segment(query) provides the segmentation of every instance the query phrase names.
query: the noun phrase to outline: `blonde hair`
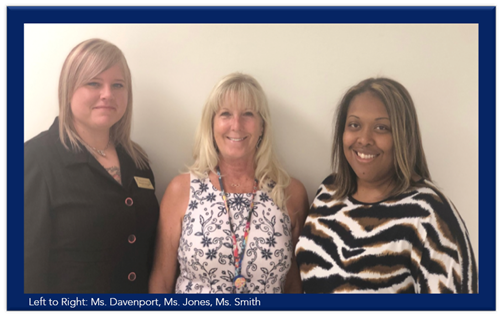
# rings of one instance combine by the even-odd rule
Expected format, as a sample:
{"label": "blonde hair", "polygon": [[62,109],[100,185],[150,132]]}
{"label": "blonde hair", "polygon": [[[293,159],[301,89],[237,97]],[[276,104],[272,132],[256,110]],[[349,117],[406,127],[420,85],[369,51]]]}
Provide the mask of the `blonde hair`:
{"label": "blonde hair", "polygon": [[133,102],[131,75],[127,62],[121,50],[114,45],[101,39],[89,39],[79,44],[70,52],[65,61],[62,68],[59,81],[59,127],[60,139],[63,145],[68,149],[70,144],[72,150],[80,151],[82,146],[86,148],[90,153],[95,155],[92,149],[81,139],[76,130],[73,123],[73,115],[71,109],[71,100],[74,93],[77,89],[104,71],[117,64],[119,64],[123,73],[125,81],[125,87],[128,93],[128,101],[126,110],[122,118],[114,125],[110,129],[110,141],[116,145],[120,144],[133,160],[136,166],[141,169],[149,168],[148,164],[149,160],[144,150],[130,139]]}
{"label": "blonde hair", "polygon": [[213,131],[213,120],[216,113],[223,104],[224,100],[229,96],[238,98],[241,104],[256,111],[263,120],[263,135],[254,157],[255,169],[255,176],[259,183],[259,189],[268,192],[275,203],[281,210],[286,210],[286,201],[288,197],[284,192],[290,183],[290,178],[279,162],[275,154],[272,143],[272,134],[271,119],[266,96],[261,86],[252,76],[240,73],[233,73],[224,77],[212,90],[203,108],[201,121],[198,127],[193,152],[194,163],[188,170],[201,179],[208,177],[209,170],[214,172],[219,161],[218,152],[215,143]]}
{"label": "blonde hair", "polygon": [[411,96],[404,86],[393,80],[386,78],[371,78],[363,81],[349,89],[342,99],[337,109],[332,152],[332,168],[335,175],[334,183],[336,190],[333,197],[338,198],[343,198],[356,192],[357,188],[356,175],[345,157],[343,146],[343,137],[348,109],[351,102],[357,95],[368,92],[382,101],[389,115],[394,145],[394,179],[395,186],[390,195],[394,196],[404,192],[411,187],[421,185],[412,179],[412,175],[417,175],[426,180],[431,181],[423,148],[417,115]]}

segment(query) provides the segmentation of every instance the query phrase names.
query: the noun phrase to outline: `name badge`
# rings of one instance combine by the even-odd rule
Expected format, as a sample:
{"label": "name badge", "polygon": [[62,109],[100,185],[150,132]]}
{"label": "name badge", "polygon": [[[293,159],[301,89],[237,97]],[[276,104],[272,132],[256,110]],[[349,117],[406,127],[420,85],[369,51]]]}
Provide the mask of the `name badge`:
{"label": "name badge", "polygon": [[138,187],[141,188],[154,190],[154,188],[149,178],[146,178],[134,176],[134,178],[136,182]]}

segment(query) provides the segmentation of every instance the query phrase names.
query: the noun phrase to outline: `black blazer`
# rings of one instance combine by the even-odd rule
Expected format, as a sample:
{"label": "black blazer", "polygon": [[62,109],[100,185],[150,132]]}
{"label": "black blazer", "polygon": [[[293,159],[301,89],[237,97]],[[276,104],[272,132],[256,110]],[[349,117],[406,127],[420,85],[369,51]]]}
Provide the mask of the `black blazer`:
{"label": "black blazer", "polygon": [[119,159],[123,186],[114,179],[85,148],[80,153],[67,150],[61,143],[59,138],[58,117],[49,129],[24,144],[25,173],[24,184],[25,217],[24,221],[25,277],[25,293],[148,293],[148,281],[152,264],[155,237],[159,211],[158,202],[153,190],[140,188],[134,180],[134,176],[150,179],[151,183],[155,185],[153,174],[150,169],[144,170],[137,169],[133,161],[120,145],[116,148]]}

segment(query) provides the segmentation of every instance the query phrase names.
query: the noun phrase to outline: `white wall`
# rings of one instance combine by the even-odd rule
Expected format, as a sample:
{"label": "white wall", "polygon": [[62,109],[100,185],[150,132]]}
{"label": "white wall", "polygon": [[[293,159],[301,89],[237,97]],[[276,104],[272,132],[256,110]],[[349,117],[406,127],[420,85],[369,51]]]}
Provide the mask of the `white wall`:
{"label": "white wall", "polygon": [[133,76],[134,108],[132,138],[149,153],[156,179],[157,196],[160,201],[168,182],[192,162],[191,151],[195,132],[204,102],[213,86],[226,74],[237,71],[251,74],[261,83],[269,98],[278,154],[289,173],[304,183],[311,202],[320,183],[330,171],[333,114],[338,101],[349,87],[368,77],[386,76],[401,82],[410,92],[416,105],[429,167],[434,181],[456,205],[467,225],[477,260],[478,254],[478,26],[474,24],[396,25],[288,24],[284,25],[224,24],[113,25],[107,24],[61,25],[25,24],[25,96],[24,137],[26,141],[49,127],[58,113],[57,96],[58,76],[64,60],[71,49],[81,41],[96,37],[110,41],[122,49],[128,61]]}

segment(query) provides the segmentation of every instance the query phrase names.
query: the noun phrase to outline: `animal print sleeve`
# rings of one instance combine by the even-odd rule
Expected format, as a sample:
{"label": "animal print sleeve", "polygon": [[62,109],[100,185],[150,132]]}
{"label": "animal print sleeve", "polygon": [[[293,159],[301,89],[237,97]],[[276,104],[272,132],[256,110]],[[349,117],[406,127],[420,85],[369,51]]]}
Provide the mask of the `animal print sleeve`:
{"label": "animal print sleeve", "polygon": [[412,258],[420,260],[416,272],[417,285],[416,292],[421,293],[478,293],[478,284],[476,263],[465,224],[457,211],[449,200],[437,190],[428,188],[428,191],[424,191],[415,198],[420,205],[430,211],[430,215],[421,221],[420,232],[422,248],[414,248]]}

